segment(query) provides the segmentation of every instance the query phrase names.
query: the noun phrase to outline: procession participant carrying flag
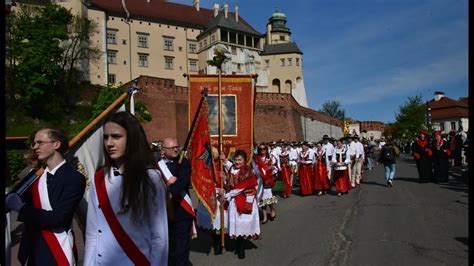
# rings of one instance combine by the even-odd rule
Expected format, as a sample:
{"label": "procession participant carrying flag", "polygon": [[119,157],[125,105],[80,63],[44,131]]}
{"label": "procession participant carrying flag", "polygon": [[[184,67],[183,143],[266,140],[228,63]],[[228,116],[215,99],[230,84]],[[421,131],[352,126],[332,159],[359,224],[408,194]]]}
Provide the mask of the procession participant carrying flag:
{"label": "procession participant carrying flag", "polygon": [[37,171],[34,175],[31,183],[20,190],[16,189],[6,197],[5,201],[7,209],[18,212],[18,221],[24,222],[18,258],[22,265],[75,265],[77,260],[72,229],[72,221],[75,210],[83,196],[86,185],[84,176],[77,171],[63,157],[69,146],[67,137],[63,130],[51,128],[42,128],[35,133],[31,148],[35,153],[39,161],[43,161],[46,165],[44,171]]}

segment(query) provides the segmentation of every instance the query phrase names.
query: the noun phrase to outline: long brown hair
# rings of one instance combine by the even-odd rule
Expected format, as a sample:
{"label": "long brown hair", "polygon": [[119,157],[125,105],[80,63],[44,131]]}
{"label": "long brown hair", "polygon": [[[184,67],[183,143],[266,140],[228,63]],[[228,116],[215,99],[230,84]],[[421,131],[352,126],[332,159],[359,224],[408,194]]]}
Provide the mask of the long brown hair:
{"label": "long brown hair", "polygon": [[[134,116],[127,112],[116,112],[104,123],[111,122],[116,123],[125,129],[127,133],[126,147],[123,157],[123,165],[122,182],[120,202],[121,210],[126,213],[130,208],[133,222],[137,222],[144,218],[146,219],[150,217],[150,210],[153,208],[152,203],[156,195],[156,189],[146,170],[154,167],[154,158],[149,145],[144,131],[138,120]],[[105,164],[106,170],[108,173],[113,165],[113,161],[106,151],[104,144]],[[127,206],[127,200],[129,207]]]}

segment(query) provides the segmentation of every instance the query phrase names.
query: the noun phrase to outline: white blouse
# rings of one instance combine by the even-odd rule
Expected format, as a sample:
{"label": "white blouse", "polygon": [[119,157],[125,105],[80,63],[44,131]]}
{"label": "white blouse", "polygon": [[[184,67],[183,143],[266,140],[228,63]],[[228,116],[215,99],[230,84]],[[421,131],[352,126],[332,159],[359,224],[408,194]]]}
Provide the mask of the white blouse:
{"label": "white blouse", "polygon": [[[152,265],[162,265],[166,266],[168,263],[168,226],[165,197],[166,193],[165,186],[161,178],[161,174],[157,170],[153,169],[147,171],[156,188],[156,196],[152,206],[156,207],[150,210],[150,218],[147,220],[142,220],[137,224],[132,222],[131,211],[125,213],[117,214],[120,209],[120,198],[122,182],[122,175],[114,176],[111,168],[111,173],[105,175],[106,190],[114,212],[119,222],[129,236],[140,250],[148,259]],[[91,190],[89,194],[86,229],[85,252],[84,265],[111,265],[115,266],[128,265],[134,265],[117,241],[111,230],[101,209],[98,208],[98,201],[94,179],[91,180]]]}

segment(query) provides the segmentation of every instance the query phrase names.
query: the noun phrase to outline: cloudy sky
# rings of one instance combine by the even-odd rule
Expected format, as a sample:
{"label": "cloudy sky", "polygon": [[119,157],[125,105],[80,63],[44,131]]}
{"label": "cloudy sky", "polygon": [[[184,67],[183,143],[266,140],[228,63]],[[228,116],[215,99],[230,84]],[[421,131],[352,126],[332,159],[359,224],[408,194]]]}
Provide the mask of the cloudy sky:
{"label": "cloudy sky", "polygon": [[[212,8],[213,3],[228,3],[230,11],[234,11],[235,4],[239,5],[239,14],[261,33],[265,33],[265,27],[269,18],[276,8],[287,15],[287,25],[292,32],[292,38],[303,52],[303,76],[307,93],[309,108],[319,110],[324,102],[331,100],[338,100],[346,112],[346,116],[359,120],[372,120],[392,123],[399,107],[411,96],[421,95],[424,101],[432,99],[435,91],[443,91],[447,97],[455,99],[468,96],[467,9],[467,0],[276,0],[238,0],[223,1],[201,0],[201,7]],[[172,2],[191,4],[193,0],[173,0]]]}

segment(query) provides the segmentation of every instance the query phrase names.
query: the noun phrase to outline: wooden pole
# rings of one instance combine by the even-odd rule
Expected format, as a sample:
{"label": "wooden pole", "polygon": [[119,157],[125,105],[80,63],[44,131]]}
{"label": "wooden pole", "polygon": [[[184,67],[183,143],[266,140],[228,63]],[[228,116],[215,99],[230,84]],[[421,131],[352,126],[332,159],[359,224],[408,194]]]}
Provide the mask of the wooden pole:
{"label": "wooden pole", "polygon": [[[222,134],[223,127],[222,122],[222,101],[221,74],[221,70],[222,69],[218,68],[218,118],[219,124],[218,122],[219,150],[219,155],[222,154],[223,147]],[[223,204],[220,204],[220,214],[221,236],[221,244],[223,248],[225,245],[224,236],[224,208]],[[223,171],[224,173],[224,162],[221,158],[220,163],[221,174]],[[221,177],[220,188],[223,189],[224,187],[224,178]]]}

